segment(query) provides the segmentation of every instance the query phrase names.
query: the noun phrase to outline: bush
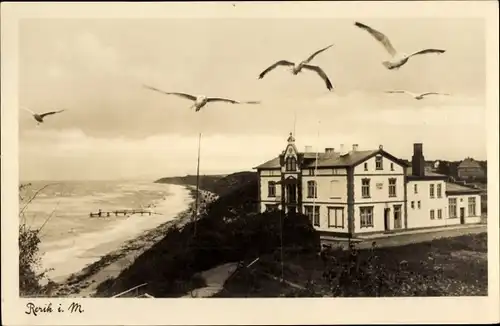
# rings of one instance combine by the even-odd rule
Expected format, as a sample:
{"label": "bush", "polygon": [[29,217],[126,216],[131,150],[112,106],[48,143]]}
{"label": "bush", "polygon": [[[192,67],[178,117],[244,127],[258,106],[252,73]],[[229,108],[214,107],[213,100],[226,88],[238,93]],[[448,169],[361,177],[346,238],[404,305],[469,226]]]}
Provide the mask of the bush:
{"label": "bush", "polygon": [[44,273],[38,273],[37,268],[40,262],[40,257],[38,257],[38,253],[39,249],[38,246],[40,242],[37,231],[28,229],[25,224],[19,225],[19,239],[18,243],[19,247],[19,286],[20,296],[32,296],[38,294],[42,291],[42,287],[39,282],[44,278]]}
{"label": "bush", "polygon": [[[23,219],[23,210],[19,214],[20,219],[18,245],[19,249],[19,292],[21,297],[38,296],[43,295],[46,291],[46,287],[41,285],[41,281],[46,278],[47,270],[40,272],[39,269],[41,259],[39,255],[39,247],[40,241],[39,234],[39,230],[33,230],[28,227],[25,222],[21,222]],[[19,196],[21,201],[26,201],[27,206],[35,198],[37,193],[27,200],[21,196],[21,191],[24,190],[30,186],[30,184],[20,184],[19,189],[20,194]]]}

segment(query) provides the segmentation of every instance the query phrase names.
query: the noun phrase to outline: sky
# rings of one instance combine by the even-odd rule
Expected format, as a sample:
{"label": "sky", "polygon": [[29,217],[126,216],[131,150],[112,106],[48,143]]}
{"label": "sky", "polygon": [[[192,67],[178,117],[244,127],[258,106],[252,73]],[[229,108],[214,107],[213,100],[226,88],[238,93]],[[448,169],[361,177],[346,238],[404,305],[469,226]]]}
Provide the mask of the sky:
{"label": "sky", "polygon": [[[407,53],[429,47],[447,49],[443,55],[424,55],[413,58],[399,70],[389,71],[380,63],[388,58],[388,52],[366,32],[354,26],[353,19],[234,18],[110,19],[24,19],[19,24],[19,104],[39,112],[65,107],[65,112],[49,117],[39,126],[26,111],[19,111],[20,179],[25,180],[124,179],[153,179],[196,172],[198,133],[202,133],[200,174],[225,173],[248,170],[276,156],[284,149],[289,132],[294,130],[299,150],[307,145],[320,149],[358,144],[360,150],[377,148],[381,143],[390,154],[410,159],[414,142],[422,142],[426,159],[460,160],[468,156],[486,160],[485,105],[485,33],[483,20],[470,18],[374,19],[359,20],[385,33],[396,48]],[[321,66],[331,79],[335,89],[330,93],[319,76],[306,71],[294,77],[286,68],[278,68],[259,80],[259,73],[277,60],[301,61],[315,51],[332,43],[333,47],[317,56],[312,63]],[[259,100],[261,105],[209,104],[199,112],[190,111],[191,101],[143,89],[142,83],[168,91],[245,100]],[[404,94],[385,94],[390,89],[403,89],[418,93],[430,91],[450,93],[451,96],[431,96],[419,102]]]}

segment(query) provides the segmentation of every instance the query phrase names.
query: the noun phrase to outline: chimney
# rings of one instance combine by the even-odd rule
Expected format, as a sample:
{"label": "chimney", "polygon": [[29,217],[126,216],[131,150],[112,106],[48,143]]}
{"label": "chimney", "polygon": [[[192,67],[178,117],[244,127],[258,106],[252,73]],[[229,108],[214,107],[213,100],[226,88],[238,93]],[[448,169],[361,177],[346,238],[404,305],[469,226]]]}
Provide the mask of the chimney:
{"label": "chimney", "polygon": [[306,146],[305,147],[305,151],[306,153],[310,153],[313,152],[312,148],[313,147],[308,145]]}
{"label": "chimney", "polygon": [[334,153],[334,148],[325,148],[325,152],[326,154],[330,154]]}
{"label": "chimney", "polygon": [[354,152],[358,150],[358,144],[353,144],[352,147],[352,151],[354,151]]}
{"label": "chimney", "polygon": [[349,152],[344,145],[345,144],[340,144],[339,154],[342,156],[349,154]]}
{"label": "chimney", "polygon": [[415,176],[421,176],[419,177],[425,176],[425,160],[423,154],[423,144],[421,143],[414,143],[413,155],[412,160],[412,175]]}

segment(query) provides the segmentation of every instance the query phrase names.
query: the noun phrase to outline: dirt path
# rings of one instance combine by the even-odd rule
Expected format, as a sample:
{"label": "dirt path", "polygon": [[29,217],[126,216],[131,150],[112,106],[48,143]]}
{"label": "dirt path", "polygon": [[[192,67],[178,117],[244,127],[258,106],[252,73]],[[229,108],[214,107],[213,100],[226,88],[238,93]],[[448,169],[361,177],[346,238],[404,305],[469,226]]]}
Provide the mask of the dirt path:
{"label": "dirt path", "polygon": [[197,298],[210,297],[216,294],[222,290],[226,281],[237,269],[238,263],[227,263],[200,273],[200,275],[205,281],[207,286],[202,288],[195,289],[190,293],[182,297],[190,297]]}
{"label": "dirt path", "polygon": [[389,247],[405,245],[414,243],[425,242],[430,241],[435,239],[444,238],[454,237],[467,234],[475,234],[480,233],[487,232],[487,225],[478,225],[473,227],[453,229],[447,230],[431,231],[423,233],[418,233],[404,234],[388,236],[383,238],[367,239],[359,244],[358,248],[367,248],[371,247],[373,241],[377,242],[376,243],[377,247]]}

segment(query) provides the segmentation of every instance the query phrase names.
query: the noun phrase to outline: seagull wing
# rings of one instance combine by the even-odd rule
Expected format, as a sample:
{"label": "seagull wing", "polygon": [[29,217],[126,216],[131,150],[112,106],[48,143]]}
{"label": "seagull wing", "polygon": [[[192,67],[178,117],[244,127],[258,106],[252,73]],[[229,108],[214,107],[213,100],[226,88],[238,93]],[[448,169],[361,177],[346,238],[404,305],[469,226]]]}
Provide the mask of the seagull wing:
{"label": "seagull wing", "polygon": [[407,57],[411,57],[417,55],[432,53],[441,54],[445,52],[447,50],[437,49],[426,49],[415,52]]}
{"label": "seagull wing", "polygon": [[388,90],[390,91],[386,91],[386,93],[408,93],[408,91],[402,90]]}
{"label": "seagull wing", "polygon": [[307,58],[304,62],[304,63],[308,63],[314,59],[317,55],[325,51],[334,45],[332,44],[315,52]]}
{"label": "seagull wing", "polygon": [[278,66],[294,66],[294,63],[286,60],[280,60],[267,68],[262,72],[260,73],[259,78],[260,79],[262,79],[268,72],[272,70]]}
{"label": "seagull wing", "polygon": [[37,114],[26,107],[22,106],[21,106],[22,109],[28,112],[33,115],[35,114]]}
{"label": "seagull wing", "polygon": [[65,109],[63,109],[61,110],[48,112],[41,114],[40,115],[41,118],[44,118],[46,116],[55,114],[65,111]]}
{"label": "seagull wing", "polygon": [[221,98],[207,98],[207,102],[225,102],[233,104],[240,104],[241,102],[229,99]]}
{"label": "seagull wing", "polygon": [[176,95],[190,100],[195,101],[197,97],[189,94],[176,92],[166,92],[150,86],[144,85],[143,85],[145,88],[158,92],[162,93],[166,95]]}
{"label": "seagull wing", "polygon": [[355,22],[355,26],[356,26],[365,30],[371,34],[377,41],[379,41],[390,54],[392,56],[396,55],[396,51],[392,45],[389,39],[382,33],[364,24],[357,22]]}
{"label": "seagull wing", "polygon": [[306,69],[313,71],[315,71],[324,81],[328,90],[332,90],[333,88],[333,87],[328,77],[324,71],[318,66],[306,65],[304,65],[303,68]]}
{"label": "seagull wing", "polygon": [[423,96],[434,95],[449,95],[448,93],[444,93],[432,92],[428,92],[420,94],[420,96],[425,97]]}
{"label": "seagull wing", "polygon": [[390,91],[386,91],[386,93],[398,93],[407,94],[413,96],[414,96],[418,95],[411,92],[404,90],[388,90]]}

